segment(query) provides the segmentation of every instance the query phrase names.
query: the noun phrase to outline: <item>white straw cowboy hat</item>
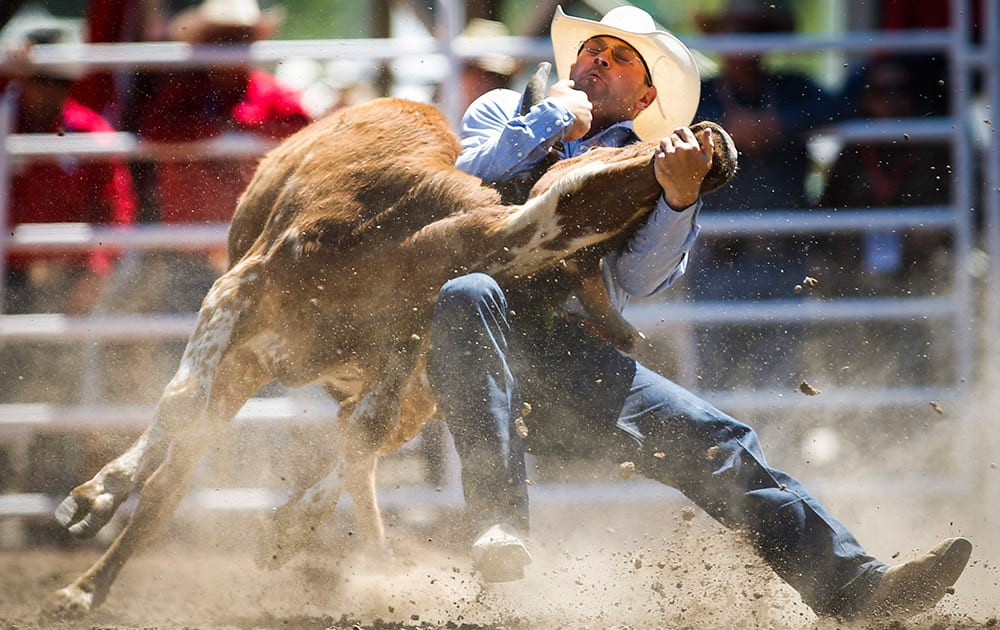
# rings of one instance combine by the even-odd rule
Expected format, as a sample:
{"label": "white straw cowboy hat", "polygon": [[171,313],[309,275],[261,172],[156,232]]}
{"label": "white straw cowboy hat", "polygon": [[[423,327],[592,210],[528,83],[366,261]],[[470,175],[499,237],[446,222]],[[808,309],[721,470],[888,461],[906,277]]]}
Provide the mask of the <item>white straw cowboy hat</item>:
{"label": "white straw cowboy hat", "polygon": [[632,6],[620,6],[608,12],[600,22],[568,16],[558,6],[551,25],[551,38],[554,50],[554,59],[559,79],[569,79],[570,68],[576,61],[580,47],[587,39],[602,35],[614,37],[626,42],[638,52],[648,68],[653,85],[657,90],[657,98],[635,118],[634,125],[637,135],[645,140],[656,140],[668,135],[678,127],[690,125],[699,104],[701,80],[694,57],[681,41],[669,33],[657,30],[654,20],[647,12]]}
{"label": "white straw cowboy hat", "polygon": [[203,43],[211,43],[222,40],[232,42],[244,41],[248,42],[271,39],[284,22],[284,11],[282,7],[275,7],[263,12],[256,0],[205,0],[198,5],[181,12],[168,24],[168,33],[172,39],[194,44]]}
{"label": "white straw cowboy hat", "polygon": [[[490,52],[475,58],[468,59],[466,63],[483,71],[509,77],[517,73],[520,69],[520,63],[512,56],[500,53]],[[472,18],[460,36],[473,39],[480,38],[501,38],[510,36],[509,30],[502,22],[480,18]]]}
{"label": "white straw cowboy hat", "polygon": [[[83,25],[80,19],[56,17],[37,4],[29,4],[18,11],[0,31],[0,52],[37,45],[52,44],[81,44],[83,40]],[[4,71],[0,71],[0,75],[17,76],[33,76],[48,77],[67,80],[76,80],[85,74],[86,68],[81,64],[73,62],[52,63],[39,67],[23,67],[18,63],[14,63]]]}

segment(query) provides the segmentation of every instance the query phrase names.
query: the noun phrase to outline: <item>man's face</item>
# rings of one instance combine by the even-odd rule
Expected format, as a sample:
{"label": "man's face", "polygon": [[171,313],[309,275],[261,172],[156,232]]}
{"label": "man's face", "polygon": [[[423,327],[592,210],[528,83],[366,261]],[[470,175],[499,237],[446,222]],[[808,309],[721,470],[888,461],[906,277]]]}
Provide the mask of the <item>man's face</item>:
{"label": "man's face", "polygon": [[646,68],[641,57],[631,46],[619,39],[607,36],[597,36],[585,41],[570,72],[570,77],[574,82],[574,87],[585,92],[593,104],[595,121],[599,119],[607,124],[633,119],[656,98],[656,90],[648,84]]}

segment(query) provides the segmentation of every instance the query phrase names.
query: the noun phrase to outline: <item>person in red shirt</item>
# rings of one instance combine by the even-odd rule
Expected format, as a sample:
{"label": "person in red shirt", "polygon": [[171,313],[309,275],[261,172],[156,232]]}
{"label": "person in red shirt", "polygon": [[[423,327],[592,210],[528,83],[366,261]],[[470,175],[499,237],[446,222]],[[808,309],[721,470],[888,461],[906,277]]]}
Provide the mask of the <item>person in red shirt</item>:
{"label": "person in red shirt", "polygon": [[[231,132],[247,132],[273,139],[285,138],[308,124],[309,118],[297,94],[279,84],[272,75],[257,69],[228,69],[201,71],[169,76],[140,119],[139,132],[144,139],[159,141],[189,141],[207,139]],[[237,200],[253,174],[257,158],[235,160],[168,161],[158,164],[155,188],[160,220],[167,223],[223,222],[231,220]]]}
{"label": "person in red shirt", "polygon": [[[142,140],[168,143],[206,140],[238,131],[273,140],[281,140],[307,125],[311,120],[297,92],[280,84],[273,75],[263,70],[243,64],[230,67],[215,66],[161,74],[158,85],[136,114],[137,132]],[[151,205],[142,212],[167,224],[226,223],[232,218],[238,199],[254,172],[259,156],[253,155],[243,158],[205,159],[192,152],[191,156],[154,163],[142,196]],[[196,313],[206,292],[227,264],[225,243],[218,247],[196,252],[156,252],[144,256],[139,278],[127,293],[115,297],[112,303],[118,310],[142,313]],[[274,36],[283,21],[279,10],[261,11],[255,0],[209,0],[179,13],[166,24],[168,38],[196,45],[244,45]],[[170,341],[152,352],[147,348],[135,350],[136,357],[122,361],[133,366],[132,360],[155,361],[148,371],[131,369],[119,379],[109,379],[125,399],[154,399],[176,369],[184,343]],[[141,373],[144,383],[127,384]]]}
{"label": "person in red shirt", "polygon": [[[173,142],[203,140],[231,132],[247,132],[271,139],[282,139],[304,127],[310,120],[298,93],[281,85],[272,75],[260,69],[242,65],[230,67],[214,67],[167,75],[139,117],[139,135],[148,140]],[[238,197],[248,183],[257,161],[256,156],[248,159],[167,161],[158,164],[155,179],[155,195],[161,221],[168,223],[227,222],[232,217]],[[202,4],[178,14],[167,27],[171,38],[197,45],[244,44],[271,37],[281,24],[281,17],[273,12],[262,12],[253,0],[229,1],[207,0]]]}
{"label": "person in red shirt", "polygon": [[[137,203],[129,171],[123,162],[85,160],[69,155],[12,163],[5,229],[10,230],[21,224],[74,222],[127,225],[134,221]],[[67,96],[78,69],[70,67],[47,67],[43,70],[32,69],[26,59],[31,45],[67,41],[73,35],[63,22],[53,20],[49,25],[35,17],[28,21],[30,28],[23,28],[13,20],[5,30],[3,48],[8,70],[0,79],[0,91],[15,101],[13,133],[50,134],[105,132],[114,130],[98,113]],[[67,253],[54,250],[12,254],[5,252],[6,272],[3,311],[9,314],[42,313],[84,314],[92,310],[108,282],[117,256],[105,249],[86,253]],[[63,402],[74,399],[77,393],[62,370],[35,370],[33,361],[0,361],[0,381],[13,383],[0,396],[10,402]],[[46,387],[38,379],[52,381],[52,387]],[[69,367],[66,361],[58,361],[60,368]],[[4,347],[4,355],[14,351],[12,347]],[[17,349],[27,351],[23,343]]]}

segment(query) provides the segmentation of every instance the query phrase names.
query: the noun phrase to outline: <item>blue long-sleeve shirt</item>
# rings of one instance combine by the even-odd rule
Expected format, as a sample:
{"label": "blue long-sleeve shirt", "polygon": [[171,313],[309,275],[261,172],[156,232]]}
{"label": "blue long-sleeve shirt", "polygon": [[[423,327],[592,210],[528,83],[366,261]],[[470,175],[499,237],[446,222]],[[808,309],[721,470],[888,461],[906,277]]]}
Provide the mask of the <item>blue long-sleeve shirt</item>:
{"label": "blue long-sleeve shirt", "polygon": [[[489,182],[503,182],[539,163],[572,126],[575,117],[566,108],[551,99],[545,99],[523,116],[519,115],[521,95],[513,90],[500,89],[487,92],[470,105],[462,118],[460,136],[462,150],[457,161],[458,168]],[[661,195],[656,207],[621,250],[608,254],[603,261],[603,278],[612,302],[619,311],[623,309],[630,295],[647,298],[670,286],[685,271],[689,252],[700,230],[696,220],[702,204],[700,199],[693,205],[680,211],[671,210]],[[617,124],[589,138],[563,143],[562,158],[574,157],[595,146],[624,146],[640,141],[630,121]]]}

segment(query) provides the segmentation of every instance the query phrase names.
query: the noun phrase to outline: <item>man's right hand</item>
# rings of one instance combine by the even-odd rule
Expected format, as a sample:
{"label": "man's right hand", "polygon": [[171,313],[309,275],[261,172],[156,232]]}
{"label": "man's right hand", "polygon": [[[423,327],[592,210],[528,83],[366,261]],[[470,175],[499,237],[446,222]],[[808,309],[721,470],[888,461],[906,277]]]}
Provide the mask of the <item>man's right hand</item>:
{"label": "man's right hand", "polygon": [[560,103],[573,114],[574,118],[573,126],[565,134],[563,139],[567,141],[576,140],[585,136],[591,127],[593,106],[585,92],[573,88],[574,80],[567,79],[556,82],[549,90],[548,97]]}

